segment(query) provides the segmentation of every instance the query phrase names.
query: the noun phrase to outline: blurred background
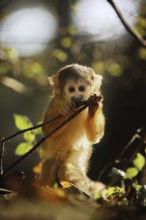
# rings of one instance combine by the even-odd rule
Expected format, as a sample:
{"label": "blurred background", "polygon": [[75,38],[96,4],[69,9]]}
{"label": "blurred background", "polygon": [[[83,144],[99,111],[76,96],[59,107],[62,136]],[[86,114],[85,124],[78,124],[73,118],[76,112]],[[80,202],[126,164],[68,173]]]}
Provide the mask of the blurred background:
{"label": "blurred background", "polygon": [[[99,173],[106,164],[116,159],[124,147],[139,127],[146,127],[146,48],[142,47],[125,29],[110,4],[105,0],[20,0],[1,0],[0,3],[0,138],[9,136],[14,133],[17,129],[14,122],[14,114],[26,115],[35,125],[41,120],[50,92],[47,77],[55,73],[59,68],[71,63],[77,63],[92,67],[96,73],[103,75],[104,80],[103,82],[102,91],[104,98],[104,112],[106,119],[106,123],[105,136],[101,143],[94,147],[94,153],[91,159],[91,164],[89,175],[92,179],[97,179]],[[115,0],[115,2],[123,14],[128,23],[133,27],[145,38],[146,36],[146,0]],[[22,137],[20,136],[6,143],[7,152],[5,153],[4,164],[5,169],[15,160],[19,157],[14,154],[15,147],[22,141]],[[33,165],[38,161],[37,153],[35,152],[14,169],[28,173],[31,173]]]}

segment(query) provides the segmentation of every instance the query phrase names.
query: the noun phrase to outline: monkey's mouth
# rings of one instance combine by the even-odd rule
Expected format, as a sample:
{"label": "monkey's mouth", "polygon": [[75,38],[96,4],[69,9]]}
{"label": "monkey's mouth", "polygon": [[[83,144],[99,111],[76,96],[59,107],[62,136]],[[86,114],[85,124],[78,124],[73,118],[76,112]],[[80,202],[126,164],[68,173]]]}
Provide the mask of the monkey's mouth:
{"label": "monkey's mouth", "polygon": [[85,98],[81,95],[77,97],[73,96],[71,99],[72,102],[76,104],[77,103],[83,101],[83,98]]}
{"label": "monkey's mouth", "polygon": [[71,101],[77,106],[81,106],[79,105],[81,104],[83,100],[83,96],[79,96],[81,97],[72,97]]}

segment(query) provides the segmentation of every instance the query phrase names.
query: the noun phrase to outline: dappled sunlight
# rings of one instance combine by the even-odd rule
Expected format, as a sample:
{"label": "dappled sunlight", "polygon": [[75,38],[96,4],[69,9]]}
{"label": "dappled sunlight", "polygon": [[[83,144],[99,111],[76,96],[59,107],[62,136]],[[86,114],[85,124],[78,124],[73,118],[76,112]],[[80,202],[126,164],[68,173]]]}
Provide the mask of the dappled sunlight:
{"label": "dappled sunlight", "polygon": [[34,7],[32,8],[24,8],[13,12],[9,15],[4,18],[1,23],[0,28],[1,42],[2,40],[3,44],[16,49],[17,51],[18,49],[19,56],[31,56],[35,54],[39,53],[45,50],[47,45],[54,37],[56,33],[57,27],[57,21],[55,15],[49,10],[45,8],[41,7]]}
{"label": "dappled sunlight", "polygon": [[32,90],[24,85],[24,84],[12,78],[8,77],[1,77],[1,78],[0,82],[7,87],[13,90],[18,93],[23,94],[31,94]]}
{"label": "dappled sunlight", "polygon": [[[146,193],[146,93],[146,0],[81,0],[77,1],[17,0],[0,0],[0,7],[1,12],[0,19],[0,142],[0,217],[12,217],[17,220],[17,216],[29,219],[62,219],[79,220],[83,219],[128,220],[134,216],[139,220],[145,219]],[[72,70],[62,77],[59,76],[60,70],[70,64],[91,67],[97,74],[93,77],[81,70],[87,85],[82,84],[83,79],[73,82]],[[75,91],[79,94],[92,94],[88,101],[85,96],[81,103],[68,99],[74,94],[70,91]],[[99,143],[90,148],[88,141],[94,142],[94,134],[100,136],[101,131],[105,135]],[[100,116],[102,107],[105,118],[105,130],[100,127],[102,119]],[[93,80],[102,81],[100,97],[96,95],[99,86]],[[105,189],[101,192],[98,187],[104,184]],[[46,181],[39,181],[44,174]],[[93,151],[91,160],[85,163]],[[84,167],[88,168],[87,179]],[[48,155],[47,164],[43,161]],[[45,124],[41,119],[45,118]],[[94,181],[89,183],[90,178]],[[84,134],[82,138],[78,137]],[[89,140],[85,139],[89,136]]]}
{"label": "dappled sunlight", "polygon": [[[92,1],[84,0],[80,0],[82,1],[77,1],[77,2],[74,8],[73,15],[73,20],[75,24],[78,28],[79,33],[92,35],[93,38],[97,40],[106,40],[109,38],[117,38],[124,34],[125,34],[125,29],[117,17],[116,13],[115,12],[108,3],[107,1],[101,0],[90,0]],[[128,1],[124,0],[123,1],[117,0],[117,4],[121,10],[123,12],[129,23],[133,25],[135,22],[138,11],[138,2],[134,2],[131,0]]]}

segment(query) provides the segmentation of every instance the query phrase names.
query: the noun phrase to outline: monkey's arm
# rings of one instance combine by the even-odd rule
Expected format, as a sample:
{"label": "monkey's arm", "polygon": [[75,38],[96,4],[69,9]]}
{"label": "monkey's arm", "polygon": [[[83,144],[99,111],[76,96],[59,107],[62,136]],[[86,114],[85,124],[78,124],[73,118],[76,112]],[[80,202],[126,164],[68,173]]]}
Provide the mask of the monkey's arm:
{"label": "monkey's arm", "polygon": [[[47,125],[44,126],[42,130],[43,130],[43,134],[46,135],[50,133],[52,131],[66,119],[64,116],[60,115],[59,111],[57,111],[53,113],[48,112],[46,113],[43,121],[44,123],[50,120],[54,119],[55,120],[51,122]],[[50,136],[53,138],[55,138],[59,135],[66,129],[67,125],[65,125],[53,134]],[[60,117],[57,117],[59,114]],[[56,117],[58,118],[56,119],[54,118],[57,118]]]}
{"label": "monkey's arm", "polygon": [[[54,182],[57,181],[57,178],[59,174],[61,175],[59,171],[58,171],[61,164],[62,159],[65,157],[66,153],[66,149],[64,148],[59,148],[61,144],[57,141],[59,137],[59,141],[60,140],[62,132],[66,129],[67,125],[65,125],[53,134],[43,143],[41,151],[40,150],[41,167],[38,180],[35,182],[39,185],[48,185],[53,186]],[[43,127],[43,135],[47,135],[63,122],[66,119],[65,116],[61,115],[60,110],[60,105],[59,101],[55,102],[52,101],[49,106],[44,116],[44,120],[42,121],[46,122],[50,120],[52,120],[53,121]]]}
{"label": "monkey's arm", "polygon": [[103,136],[104,134],[105,120],[102,110],[102,103],[97,103],[95,104],[94,104],[90,106],[89,105],[89,109],[86,123],[85,130],[86,128],[86,134],[89,141],[93,143],[98,143]]}
{"label": "monkey's arm", "polygon": [[[53,130],[59,125],[66,119],[66,117],[60,113],[60,110],[61,106],[59,104],[52,102],[49,106],[44,116],[43,122],[45,123],[46,122],[50,120],[54,120],[53,121],[46,125],[42,128],[44,136],[45,135],[46,135]],[[66,125],[64,126],[57,131],[50,137],[55,138],[59,135],[66,129],[68,125]],[[60,117],[57,117],[58,116]]]}

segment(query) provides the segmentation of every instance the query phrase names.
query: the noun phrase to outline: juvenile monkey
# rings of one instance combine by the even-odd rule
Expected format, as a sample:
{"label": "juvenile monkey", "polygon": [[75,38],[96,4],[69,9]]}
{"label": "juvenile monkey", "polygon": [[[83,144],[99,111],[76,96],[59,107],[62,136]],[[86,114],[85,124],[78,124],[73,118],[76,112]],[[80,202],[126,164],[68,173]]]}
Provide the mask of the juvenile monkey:
{"label": "juvenile monkey", "polygon": [[[56,132],[44,142],[41,152],[41,159],[42,169],[38,180],[39,184],[52,186],[58,180],[62,180],[71,182],[83,191],[84,191],[90,195],[93,195],[95,191],[101,190],[105,186],[101,183],[92,181],[86,176],[89,164],[88,164],[92,153],[92,149],[91,145],[100,141],[104,134],[104,126],[105,122],[102,110],[102,100],[101,102],[92,104],[63,127]],[[100,95],[100,88],[102,81],[102,76],[95,74],[92,68],[76,64],[70,64],[59,70],[57,74],[48,78],[53,91],[53,95],[50,101],[50,103],[44,117],[44,122],[57,116],[57,115],[61,115],[58,119],[43,127],[43,133],[46,135],[55,128],[68,117],[77,111],[75,103],[87,99],[91,96],[92,98]]]}

